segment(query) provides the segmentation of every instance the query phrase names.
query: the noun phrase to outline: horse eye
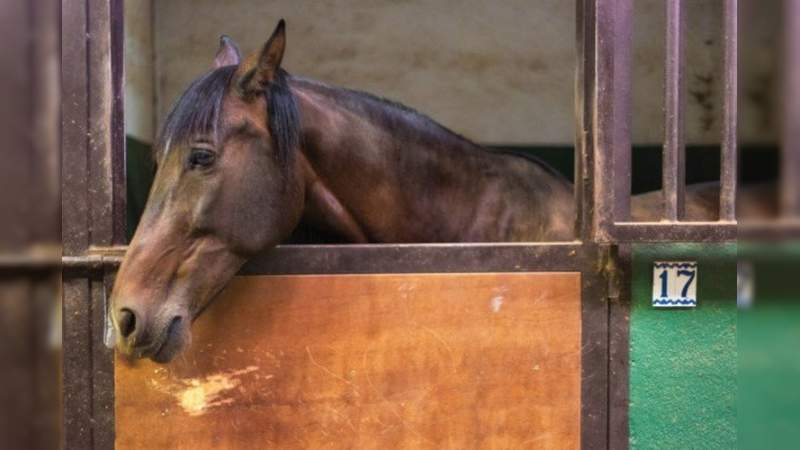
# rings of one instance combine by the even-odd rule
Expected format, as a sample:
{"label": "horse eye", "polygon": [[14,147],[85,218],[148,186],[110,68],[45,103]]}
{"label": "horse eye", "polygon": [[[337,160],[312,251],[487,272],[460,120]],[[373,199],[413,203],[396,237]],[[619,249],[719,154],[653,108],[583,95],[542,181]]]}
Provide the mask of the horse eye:
{"label": "horse eye", "polygon": [[210,150],[203,148],[192,148],[189,156],[188,161],[190,168],[206,168],[212,165],[215,160],[216,156],[214,152]]}

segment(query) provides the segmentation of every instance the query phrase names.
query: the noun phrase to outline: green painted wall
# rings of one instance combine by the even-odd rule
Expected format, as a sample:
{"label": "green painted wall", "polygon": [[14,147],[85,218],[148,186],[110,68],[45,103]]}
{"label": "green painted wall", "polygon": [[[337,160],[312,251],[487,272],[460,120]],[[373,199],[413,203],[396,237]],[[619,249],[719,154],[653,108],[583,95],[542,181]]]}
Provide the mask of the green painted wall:
{"label": "green painted wall", "polygon": [[126,136],[126,177],[127,199],[126,203],[127,239],[130,240],[137,226],[147,200],[149,190],[154,178],[155,166],[152,157],[152,146],[131,136]]}
{"label": "green painted wall", "polygon": [[[726,449],[737,448],[737,369],[736,244],[717,244],[711,245],[683,244],[649,245],[633,246],[632,298],[630,322],[630,399],[629,420],[631,449]],[[686,310],[651,308],[652,282],[652,263],[658,260],[693,260],[698,262],[697,287],[698,307]]]}
{"label": "green painted wall", "polygon": [[751,263],[754,270],[755,292],[753,304],[749,309],[740,310],[738,325],[739,380],[738,443],[740,449],[796,449],[800,440],[800,390],[797,386],[800,375],[800,284],[796,281],[800,270],[800,242],[789,243],[784,242],[776,244],[739,244],[739,260]]}

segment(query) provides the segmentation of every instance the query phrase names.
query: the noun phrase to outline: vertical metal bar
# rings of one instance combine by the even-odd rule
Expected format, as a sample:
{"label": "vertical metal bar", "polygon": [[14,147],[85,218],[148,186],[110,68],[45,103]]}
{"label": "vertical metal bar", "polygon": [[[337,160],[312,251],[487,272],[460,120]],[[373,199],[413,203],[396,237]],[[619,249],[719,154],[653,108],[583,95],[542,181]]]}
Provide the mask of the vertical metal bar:
{"label": "vertical metal bar", "polygon": [[592,223],[593,211],[593,186],[591,182],[593,170],[593,95],[595,46],[594,45],[594,0],[576,0],[576,58],[575,90],[576,140],[574,174],[575,182],[576,226],[576,235],[584,242],[591,240],[593,231]]}
{"label": "vertical metal bar", "polygon": [[32,59],[34,66],[31,82],[35,89],[31,89],[30,95],[34,113],[29,131],[33,144],[31,155],[34,160],[39,162],[41,172],[37,175],[29,174],[31,180],[36,180],[33,185],[37,194],[36,208],[42,215],[38,225],[31,223],[35,238],[40,242],[60,242],[61,229],[60,224],[60,196],[61,190],[59,140],[59,126],[61,98],[59,90],[60,84],[60,53],[61,45],[59,32],[60,16],[60,4],[52,0],[34,0],[27,2],[33,13],[32,40]]}
{"label": "vertical metal bar", "polygon": [[[88,31],[86,4],[83,0],[62,1],[61,34],[62,49],[61,54],[62,117],[61,138],[62,168],[62,232],[63,252],[66,257],[83,254],[89,246],[87,190],[87,149],[89,131],[87,127],[89,82],[86,68],[88,55],[86,38]],[[70,279],[63,282],[63,363],[63,438],[62,447],[66,449],[92,449],[92,420],[91,385],[86,381],[91,379],[91,359],[88,354],[91,343],[88,300],[89,292],[88,280],[83,279]]]}
{"label": "vertical metal bar", "polygon": [[110,0],[110,18],[111,35],[110,42],[113,104],[112,113],[112,135],[111,139],[113,187],[113,208],[112,241],[114,245],[121,245],[126,243],[126,174],[125,170],[126,150],[126,142],[124,122],[124,42],[125,38],[124,21],[124,0]]}
{"label": "vertical metal bar", "polygon": [[[78,257],[84,255],[92,245],[106,246],[121,242],[124,232],[124,162],[121,106],[122,78],[121,66],[122,38],[121,29],[113,29],[122,23],[121,0],[71,0],[62,3],[62,86],[64,93],[62,107],[62,216],[64,255]],[[114,448],[113,410],[113,352],[103,346],[105,317],[103,280],[78,278],[64,281],[64,339],[64,448]]]}
{"label": "vertical metal bar", "polygon": [[800,2],[793,0],[784,0],[784,7],[784,74],[782,138],[781,171],[781,212],[784,217],[800,218]]}
{"label": "vertical metal bar", "polygon": [[581,258],[581,386],[581,449],[601,449],[608,448],[609,436],[609,377],[608,367],[609,361],[608,346],[609,342],[607,290],[608,286],[606,270],[597,270],[598,263],[604,265],[609,246],[601,246],[591,243],[583,243],[579,258]]}
{"label": "vertical metal bar", "polygon": [[685,95],[683,71],[684,49],[684,12],[681,0],[666,0],[666,49],[664,106],[665,115],[663,157],[663,175],[664,219],[671,221],[679,221],[683,219],[685,208],[684,202],[685,182],[685,146],[684,125]]}
{"label": "vertical metal bar", "polygon": [[88,352],[91,347],[91,323],[87,299],[89,295],[89,280],[81,278],[64,280],[62,288],[63,296],[63,320],[62,329],[63,351],[62,387],[63,391],[63,449],[92,449],[92,386],[87,381],[92,379],[92,360]]}
{"label": "vertical metal bar", "polygon": [[608,325],[609,341],[608,345],[609,421],[609,435],[607,448],[617,450],[627,450],[629,446],[629,381],[630,317],[632,284],[631,245],[618,245],[615,250],[611,252],[610,264],[606,266],[612,269],[606,273],[608,277],[615,277],[611,280],[613,289],[609,289],[608,298]]}
{"label": "vertical metal bar", "polygon": [[628,221],[630,213],[630,194],[631,176],[630,169],[631,149],[630,126],[630,106],[633,0],[595,1],[595,79],[593,87],[593,141],[594,172],[592,176],[594,209],[593,223],[596,237],[601,242],[613,241],[614,222]]}
{"label": "vertical metal bar", "polygon": [[[90,204],[89,214],[91,225],[90,243],[95,246],[119,244],[124,237],[124,148],[121,105],[122,75],[121,65],[123,16],[119,0],[87,0],[89,27],[88,49],[89,97],[88,125],[91,133],[88,149],[90,160],[88,165],[90,185],[87,194]],[[94,449],[114,449],[114,418],[113,351],[104,346],[106,286],[103,279],[92,279],[89,285],[91,335],[92,343],[86,355],[92,359],[92,417],[93,421],[92,440]]]}
{"label": "vertical metal bar", "polygon": [[632,78],[631,64],[633,49],[633,0],[616,0],[615,5],[615,47],[616,51],[614,65],[614,126],[613,177],[614,218],[615,222],[628,221],[630,217],[632,176],[631,172],[632,146],[631,142]]}
{"label": "vertical metal bar", "polygon": [[110,287],[106,279],[114,279],[109,275],[102,278],[93,278],[89,280],[89,294],[91,298],[89,319],[92,343],[91,347],[92,369],[91,377],[92,385],[93,450],[113,450],[115,437],[114,382],[114,353],[104,345],[106,318],[106,292],[110,292]]}
{"label": "vertical metal bar", "polygon": [[62,110],[61,143],[62,165],[62,203],[70,206],[62,209],[62,232],[63,252],[65,256],[82,254],[88,247],[88,220],[85,194],[87,181],[85,171],[87,163],[86,149],[88,132],[86,128],[88,79],[86,75],[85,62],[87,58],[85,5],[83,1],[71,1],[62,3],[62,53],[61,60]]}
{"label": "vertical metal bar", "polygon": [[737,149],[738,74],[738,27],[737,0],[725,0],[724,7],[724,22],[723,26],[724,42],[723,67],[724,72],[723,99],[723,129],[721,153],[720,220],[725,221],[734,221],[736,217],[737,173],[738,160]]}
{"label": "vertical metal bar", "polygon": [[[58,3],[51,0],[0,1],[0,39],[4,43],[0,55],[0,133],[3,137],[3,162],[0,166],[0,252],[8,263],[0,272],[0,408],[0,448],[38,450],[57,448],[61,441],[61,393],[59,388],[61,359],[52,339],[56,334],[53,312],[60,294],[60,278],[55,264],[34,272],[14,263],[37,251],[57,246],[61,236],[59,199],[60,171],[59,152],[59,66]],[[70,406],[78,408],[80,402],[71,402]]]}
{"label": "vertical metal bar", "polygon": [[88,104],[88,129],[89,135],[88,156],[88,199],[90,206],[88,211],[89,221],[92,225],[90,229],[90,243],[94,245],[111,245],[113,232],[112,227],[109,221],[113,216],[112,203],[109,199],[113,192],[113,174],[112,131],[111,122],[113,106],[113,98],[111,77],[110,26],[110,9],[108,0],[86,0],[88,20],[88,73],[89,81]]}

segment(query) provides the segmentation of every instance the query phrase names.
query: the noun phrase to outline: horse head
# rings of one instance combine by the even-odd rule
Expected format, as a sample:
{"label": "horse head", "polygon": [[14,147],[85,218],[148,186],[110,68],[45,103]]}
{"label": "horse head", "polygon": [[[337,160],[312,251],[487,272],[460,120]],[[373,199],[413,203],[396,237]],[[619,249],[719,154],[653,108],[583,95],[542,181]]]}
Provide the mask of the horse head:
{"label": "horse head", "polygon": [[242,62],[236,44],[223,36],[211,70],[191,84],[176,103],[167,118],[155,147],[158,168],[143,215],[119,270],[113,290],[111,315],[117,334],[117,347],[122,353],[135,357],[148,357],[158,362],[168,362],[189,344],[191,322],[236,273],[248,258],[286,238],[299,221],[303,209],[304,187],[296,153],[299,142],[299,115],[287,83],[287,75],[280,67],[286,41],[284,23],[282,19],[259,53]]}

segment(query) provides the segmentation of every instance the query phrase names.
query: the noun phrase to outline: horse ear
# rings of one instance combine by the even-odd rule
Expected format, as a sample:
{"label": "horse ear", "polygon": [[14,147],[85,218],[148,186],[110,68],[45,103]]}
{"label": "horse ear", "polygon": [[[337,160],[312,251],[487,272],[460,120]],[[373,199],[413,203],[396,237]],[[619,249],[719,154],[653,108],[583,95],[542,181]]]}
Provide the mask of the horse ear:
{"label": "horse ear", "polygon": [[271,36],[264,45],[258,57],[258,61],[254,68],[251,76],[247,77],[245,89],[250,91],[257,90],[262,90],[271,82],[276,78],[283,56],[286,43],[285,26],[285,22],[282,18],[277,25]]}
{"label": "horse ear", "polygon": [[213,68],[215,69],[226,66],[239,65],[241,59],[238,47],[234,41],[226,35],[221,35],[219,41],[220,43],[219,48],[215,56]]}

